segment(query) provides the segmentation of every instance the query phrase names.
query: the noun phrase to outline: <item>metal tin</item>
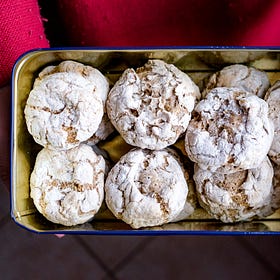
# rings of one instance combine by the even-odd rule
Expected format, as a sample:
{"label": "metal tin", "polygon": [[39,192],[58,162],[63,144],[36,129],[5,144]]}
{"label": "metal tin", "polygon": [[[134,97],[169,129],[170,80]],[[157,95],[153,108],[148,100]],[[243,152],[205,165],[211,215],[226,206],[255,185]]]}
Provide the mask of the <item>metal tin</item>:
{"label": "metal tin", "polygon": [[[222,48],[211,47],[207,48],[175,48],[136,49],[55,49],[35,50],[27,53],[20,57],[14,66],[12,78],[12,126],[11,149],[11,216],[17,224],[29,230],[40,233],[103,234],[135,234],[139,235],[188,234],[280,234],[280,210],[276,211],[273,215],[264,219],[232,224],[225,224],[212,219],[199,207],[189,219],[183,221],[153,228],[134,230],[121,221],[115,219],[104,204],[92,222],[73,227],[66,227],[49,222],[37,211],[30,196],[29,183],[29,178],[33,168],[36,156],[41,147],[36,144],[27,130],[23,113],[26,101],[35,79],[40,71],[48,65],[55,65],[64,60],[74,60],[97,68],[113,82],[117,80],[120,75],[126,68],[142,66],[148,59],[161,59],[176,66],[190,75],[200,88],[203,88],[204,79],[214,72],[227,65],[240,63],[259,68],[267,72],[271,83],[280,80],[280,48],[236,48],[226,47]],[[116,161],[121,155],[126,152],[129,148],[120,137],[116,136],[113,140],[103,142],[99,145],[107,151],[112,159]],[[179,141],[176,146],[180,147]]]}

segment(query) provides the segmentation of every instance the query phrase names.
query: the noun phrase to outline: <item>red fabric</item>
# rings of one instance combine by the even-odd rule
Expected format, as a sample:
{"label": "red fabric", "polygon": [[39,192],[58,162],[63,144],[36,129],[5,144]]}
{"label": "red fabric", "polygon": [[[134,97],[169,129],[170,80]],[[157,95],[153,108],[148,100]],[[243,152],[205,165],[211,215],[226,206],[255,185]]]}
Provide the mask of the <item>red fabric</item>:
{"label": "red fabric", "polygon": [[44,32],[42,21],[40,16],[38,4],[36,0],[0,0],[0,86],[8,82],[10,77],[12,67],[17,58],[23,53],[33,48],[48,47],[49,45]]}
{"label": "red fabric", "polygon": [[[188,46],[199,45],[204,46],[208,45],[263,46],[280,46],[280,1],[276,0],[222,0],[218,1],[208,0],[131,0],[127,1],[119,0],[61,0],[51,4],[57,8],[63,27],[63,32],[62,36],[67,37],[68,46],[140,46]],[[0,0],[0,86],[8,82],[12,66],[19,55],[30,49],[50,46],[45,36],[37,0]]]}
{"label": "red fabric", "polygon": [[280,1],[276,0],[234,0],[222,0],[218,1],[206,0],[133,0],[126,1],[120,0],[77,0],[73,1],[59,0],[60,15],[64,24],[65,31],[68,35],[68,40],[72,46],[144,46],[213,45],[235,45],[259,46],[280,45]]}

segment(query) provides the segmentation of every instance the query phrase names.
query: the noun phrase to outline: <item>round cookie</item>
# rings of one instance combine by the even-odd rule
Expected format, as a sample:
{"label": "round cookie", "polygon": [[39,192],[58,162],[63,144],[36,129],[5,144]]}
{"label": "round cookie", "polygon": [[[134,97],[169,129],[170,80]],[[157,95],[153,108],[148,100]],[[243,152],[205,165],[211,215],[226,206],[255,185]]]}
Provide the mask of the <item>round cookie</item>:
{"label": "round cookie", "polygon": [[39,212],[52,222],[67,226],[71,226],[84,223],[92,219],[99,209],[104,198],[104,181],[105,163],[102,156],[97,156],[89,146],[83,144],[72,149],[65,151],[50,150],[45,148],[38,153],[33,171],[30,178],[31,197],[32,197],[35,205]]}
{"label": "round cookie", "polygon": [[194,176],[199,203],[205,210],[215,218],[227,223],[231,223],[241,221],[250,220],[256,217],[262,217],[270,214],[267,207],[270,207],[274,190],[272,183],[273,173],[273,168],[267,156],[265,159],[257,168],[245,170],[230,174],[213,173],[202,169],[196,164]]}
{"label": "round cookie", "polygon": [[268,117],[268,106],[266,102],[258,97],[236,88],[227,88],[215,88],[207,95],[206,99],[200,101],[195,108],[192,119],[187,129],[185,139],[185,148],[188,155],[191,160],[199,164],[201,168],[222,173],[231,173],[245,169],[251,169],[257,167],[266,156],[273,140],[273,125],[271,121]]}
{"label": "round cookie", "polygon": [[253,67],[248,67],[244,65],[239,64],[235,64],[226,67],[212,75],[209,80],[204,91],[203,90],[202,96],[205,97],[213,88],[218,87],[236,87],[263,98],[266,92],[270,85],[270,82],[266,73]]}
{"label": "round cookie", "polygon": [[200,93],[198,88],[187,75],[173,65],[164,62],[160,60],[149,60],[143,67],[139,68],[135,71],[132,69],[127,69],[116,83],[109,93],[107,101],[107,113],[112,123],[127,143],[134,146],[156,150],[162,149],[176,142],[178,138],[187,128],[196,99],[200,97]]}
{"label": "round cookie", "polygon": [[62,62],[56,66],[48,66],[41,71],[35,81],[33,86],[37,86],[46,76],[51,75],[57,73],[73,73],[78,75],[84,78],[93,85],[93,92],[99,96],[102,100],[104,105],[109,91],[109,83],[107,79],[99,70],[88,65],[85,65],[75,61],[67,60]]}
{"label": "round cookie", "polygon": [[93,85],[84,78],[74,73],[56,73],[47,76],[32,89],[27,100],[24,112],[27,126],[29,132],[37,143],[50,149],[56,149],[63,150],[75,147],[93,135],[98,128],[103,116],[103,106],[102,101],[98,95],[93,94],[94,90]]}
{"label": "round cookie", "polygon": [[280,111],[280,80],[275,82],[273,86],[268,90],[265,96],[265,99],[268,105],[269,111],[269,116],[272,121],[273,121],[274,127],[274,138],[270,149],[268,153],[270,157],[270,159],[276,163],[276,164],[280,164]]}
{"label": "round cookie", "polygon": [[108,207],[117,218],[122,220],[133,228],[137,228],[160,225],[169,222],[178,217],[185,205],[188,192],[188,186],[184,177],[184,173],[180,165],[173,155],[164,150],[158,151],[154,151],[138,149],[133,149],[123,156],[117,164],[113,167],[109,173],[105,183],[105,188],[106,202]]}
{"label": "round cookie", "polygon": [[[35,81],[34,86],[38,85],[46,76],[51,75],[55,73],[74,73],[83,77],[93,85],[94,89],[94,94],[97,94],[102,100],[104,107],[105,111],[105,104],[109,90],[109,81],[99,70],[88,65],[85,65],[75,61],[67,60],[62,62],[56,66],[49,66],[45,68],[39,73],[38,77]],[[109,119],[106,113],[104,113],[103,117],[99,126],[97,130],[90,138],[86,144],[94,145],[98,143],[99,141],[104,140],[115,130]]]}

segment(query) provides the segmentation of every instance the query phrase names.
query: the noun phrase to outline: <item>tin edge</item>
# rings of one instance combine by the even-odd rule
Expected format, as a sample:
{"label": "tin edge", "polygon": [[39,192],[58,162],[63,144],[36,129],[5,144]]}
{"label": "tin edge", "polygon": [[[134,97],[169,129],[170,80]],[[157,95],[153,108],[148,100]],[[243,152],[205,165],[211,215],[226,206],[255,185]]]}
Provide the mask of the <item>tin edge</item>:
{"label": "tin edge", "polygon": [[97,231],[90,231],[86,232],[80,231],[40,231],[34,230],[23,225],[17,220],[17,217],[14,212],[15,208],[14,207],[14,180],[13,176],[14,154],[15,112],[14,108],[16,99],[15,94],[15,90],[17,82],[16,78],[17,78],[16,72],[23,64],[27,55],[31,53],[35,54],[42,51],[77,50],[104,50],[117,51],[121,50],[125,51],[134,50],[168,50],[172,49],[185,50],[192,50],[196,49],[203,50],[211,50],[215,49],[220,50],[242,49],[247,50],[278,50],[280,47],[248,47],[228,46],[224,47],[218,46],[211,46],[207,47],[203,46],[175,46],[173,47],[132,47],[134,48],[120,47],[117,48],[113,47],[108,48],[96,47],[78,47],[56,48],[42,48],[29,51],[21,55],[17,60],[12,70],[11,91],[11,109],[10,113],[11,121],[10,138],[11,136],[10,149],[10,195],[10,209],[12,218],[17,225],[33,233],[46,234],[68,234],[91,235],[167,235],[280,235],[280,232],[269,231],[265,232],[229,231],[168,231],[170,230],[162,231],[134,230],[130,231],[107,230]]}

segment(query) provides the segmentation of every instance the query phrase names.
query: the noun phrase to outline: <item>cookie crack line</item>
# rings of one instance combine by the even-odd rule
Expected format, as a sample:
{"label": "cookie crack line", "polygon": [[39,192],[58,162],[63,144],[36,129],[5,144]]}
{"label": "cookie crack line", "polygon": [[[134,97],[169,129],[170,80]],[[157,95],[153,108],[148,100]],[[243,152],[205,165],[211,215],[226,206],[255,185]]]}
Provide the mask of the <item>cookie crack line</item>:
{"label": "cookie crack line", "polygon": [[58,110],[53,110],[50,108],[45,106],[43,107],[31,105],[26,105],[28,106],[32,109],[36,111],[36,110],[41,111],[47,112],[51,114],[57,115],[61,113],[65,110],[66,106],[65,106],[62,108]]}
{"label": "cookie crack line", "polygon": [[57,187],[62,190],[64,189],[68,189],[68,188],[75,191],[79,192],[83,192],[86,190],[92,190],[96,189],[96,186],[94,184],[84,183],[85,184],[77,182],[74,180],[66,182],[67,181],[61,181],[57,179],[53,179],[49,184],[55,187]]}

